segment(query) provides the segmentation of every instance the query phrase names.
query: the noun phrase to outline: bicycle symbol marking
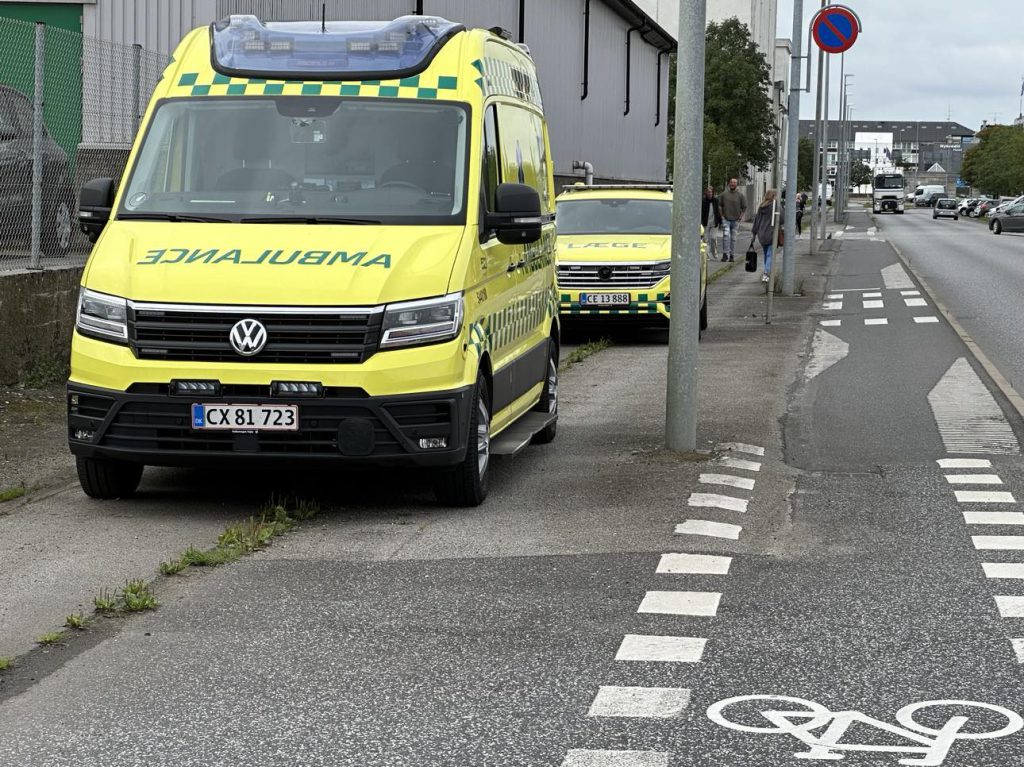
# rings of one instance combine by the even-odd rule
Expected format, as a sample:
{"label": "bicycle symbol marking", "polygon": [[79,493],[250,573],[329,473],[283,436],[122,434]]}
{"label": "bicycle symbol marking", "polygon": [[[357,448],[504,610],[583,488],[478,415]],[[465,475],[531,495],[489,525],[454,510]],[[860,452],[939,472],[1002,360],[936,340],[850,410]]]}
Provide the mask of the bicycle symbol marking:
{"label": "bicycle symbol marking", "polygon": [[[918,702],[903,707],[895,713],[896,725],[876,719],[858,711],[831,711],[819,703],[800,698],[776,695],[748,695],[725,699],[709,707],[707,714],[712,721],[725,728],[748,733],[792,736],[808,747],[809,751],[795,752],[794,758],[810,760],[842,760],[845,752],[868,752],[918,755],[899,759],[898,764],[922,767],[941,767],[957,740],[979,740],[1006,737],[1024,729],[1024,719],[1015,712],[996,705],[962,700],[942,700]],[[993,714],[1006,719],[1006,724],[1002,728],[981,732],[964,731],[971,717],[966,715],[950,716],[938,730],[920,723],[914,716],[927,710],[940,708],[979,709],[989,713],[986,719],[991,719]],[[874,728],[892,739],[896,737],[917,745],[874,744],[842,742],[852,725],[864,725]],[[756,711],[770,726],[742,723],[728,719],[725,713],[730,706],[757,703]]]}

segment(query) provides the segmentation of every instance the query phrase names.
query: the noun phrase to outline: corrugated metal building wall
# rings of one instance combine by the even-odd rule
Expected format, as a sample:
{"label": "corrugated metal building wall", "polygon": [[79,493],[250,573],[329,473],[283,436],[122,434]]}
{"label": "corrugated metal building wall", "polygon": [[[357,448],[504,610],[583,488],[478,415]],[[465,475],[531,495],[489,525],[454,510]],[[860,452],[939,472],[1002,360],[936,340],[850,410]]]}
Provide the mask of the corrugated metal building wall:
{"label": "corrugated metal building wall", "polygon": [[[666,176],[666,157],[668,94],[668,58],[636,31],[631,36],[629,114],[625,114],[627,31],[631,24],[624,16],[637,9],[627,0],[421,0],[327,0],[328,19],[385,19],[416,12],[438,15],[475,27],[503,27],[518,38],[522,5],[524,39],[537,62],[550,128],[556,175],[571,177],[573,160],[593,162],[598,179],[662,182]],[[83,29],[87,35],[125,44],[140,43],[147,49],[170,53],[182,35],[193,28],[234,13],[252,13],[265,20],[319,19],[322,5],[321,0],[99,0],[95,6],[84,6]],[[590,7],[589,84],[586,100],[582,99],[585,11]],[[660,119],[656,112],[659,60],[661,69]],[[643,32],[650,38],[653,28],[649,25]]]}

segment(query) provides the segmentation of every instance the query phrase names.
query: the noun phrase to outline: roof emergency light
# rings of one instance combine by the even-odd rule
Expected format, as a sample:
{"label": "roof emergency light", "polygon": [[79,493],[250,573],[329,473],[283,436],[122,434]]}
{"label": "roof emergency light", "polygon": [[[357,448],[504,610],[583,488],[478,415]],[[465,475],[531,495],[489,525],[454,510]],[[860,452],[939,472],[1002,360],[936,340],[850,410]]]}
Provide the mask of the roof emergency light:
{"label": "roof emergency light", "polygon": [[214,69],[229,76],[290,80],[317,79],[329,80],[397,78],[410,76],[424,70],[445,42],[465,27],[439,17],[403,16],[389,22],[262,22],[254,15],[232,15],[228,19],[212,24],[211,31]]}

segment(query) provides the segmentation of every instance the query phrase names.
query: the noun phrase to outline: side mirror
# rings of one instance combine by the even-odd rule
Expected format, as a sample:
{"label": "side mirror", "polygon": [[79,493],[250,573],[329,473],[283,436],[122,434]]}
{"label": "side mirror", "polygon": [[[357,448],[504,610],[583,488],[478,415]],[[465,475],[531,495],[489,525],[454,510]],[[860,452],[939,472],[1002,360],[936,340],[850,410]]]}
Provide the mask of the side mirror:
{"label": "side mirror", "polygon": [[91,242],[95,242],[108,221],[111,213],[115,193],[114,180],[110,178],[100,178],[91,180],[83,184],[80,193],[79,218],[80,228],[89,238]]}
{"label": "side mirror", "polygon": [[504,244],[530,244],[536,242],[541,238],[543,221],[540,196],[537,190],[530,186],[514,183],[501,183],[496,190],[496,211],[487,214],[485,224],[488,230],[496,232],[498,240]]}

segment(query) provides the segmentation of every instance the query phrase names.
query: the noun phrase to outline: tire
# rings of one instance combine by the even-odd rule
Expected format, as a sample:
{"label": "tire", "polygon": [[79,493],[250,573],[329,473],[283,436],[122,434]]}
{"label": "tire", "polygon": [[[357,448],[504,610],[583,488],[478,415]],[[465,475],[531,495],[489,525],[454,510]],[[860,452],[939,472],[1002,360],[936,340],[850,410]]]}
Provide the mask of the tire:
{"label": "tire", "polygon": [[958,221],[959,220],[959,216],[954,216],[953,219],[954,221]]}
{"label": "tire", "polygon": [[548,444],[555,440],[557,432],[558,398],[558,347],[553,339],[549,339],[549,354],[547,375],[541,397],[533,411],[555,415],[555,420],[543,429],[535,434],[531,440],[531,444],[538,445]]}
{"label": "tire", "polygon": [[897,210],[896,213],[901,215],[905,213],[905,210]]}
{"label": "tire", "polygon": [[42,241],[41,246],[44,254],[49,257],[61,257],[66,255],[70,250],[73,234],[73,215],[70,195],[62,192],[47,206],[43,221]]}
{"label": "tire", "polygon": [[999,220],[997,219],[992,222],[991,228],[992,232],[996,235],[1000,235],[1002,232],[1002,226]]}
{"label": "tire", "polygon": [[466,455],[460,464],[439,474],[434,482],[435,498],[443,505],[455,507],[478,507],[487,496],[489,481],[490,443],[490,423],[491,419],[489,389],[486,378],[478,372],[468,433]]}
{"label": "tire", "polygon": [[709,324],[708,319],[707,293],[705,292],[704,300],[700,308],[699,317],[699,335],[703,334],[703,332],[707,330]]}
{"label": "tire", "polygon": [[100,500],[106,500],[130,498],[136,492],[142,476],[144,468],[143,464],[138,464],[108,459],[76,457],[76,466],[81,488],[89,497]]}

